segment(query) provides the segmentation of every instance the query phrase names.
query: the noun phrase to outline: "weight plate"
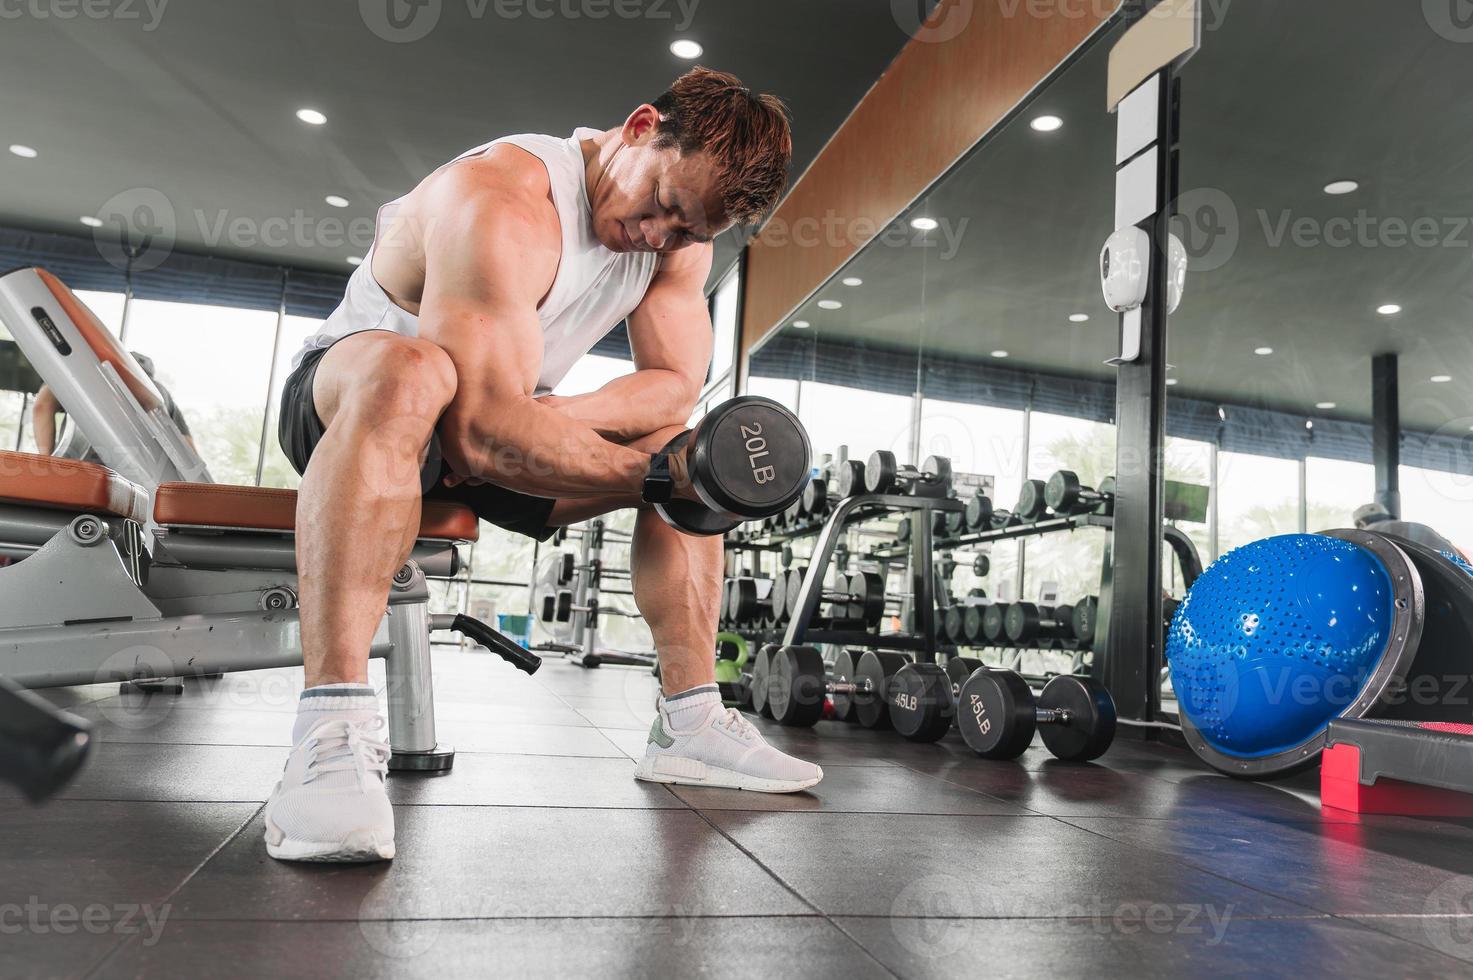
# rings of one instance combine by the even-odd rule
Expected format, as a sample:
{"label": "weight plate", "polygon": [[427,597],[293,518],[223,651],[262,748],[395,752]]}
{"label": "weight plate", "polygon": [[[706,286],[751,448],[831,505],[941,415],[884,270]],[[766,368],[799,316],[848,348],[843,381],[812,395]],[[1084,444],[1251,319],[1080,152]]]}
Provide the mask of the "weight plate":
{"label": "weight plate", "polygon": [[944,631],[947,638],[954,643],[960,643],[963,637],[964,615],[962,608],[957,606],[953,606],[946,609],[943,619],[944,623]]}
{"label": "weight plate", "polygon": [[[857,683],[855,657],[849,650],[842,650],[836,656],[832,671],[833,679],[836,684]],[[832,696],[836,718],[843,721],[850,722],[855,720],[856,695],[836,691]]]}
{"label": "weight plate", "polygon": [[967,527],[973,531],[987,530],[991,525],[993,514],[993,506],[991,498],[983,494],[977,494],[968,500],[965,508],[964,515]]}
{"label": "weight plate", "polygon": [[1113,699],[1106,688],[1095,678],[1067,675],[1054,677],[1045,687],[1037,705],[1041,709],[1068,712],[1068,723],[1045,723],[1040,726],[1040,734],[1045,745],[1056,758],[1069,761],[1087,761],[1100,757],[1110,746],[1116,733],[1116,711]]}
{"label": "weight plate", "polygon": [[927,458],[922,465],[921,472],[930,478],[927,482],[931,483],[940,488],[949,488],[953,478],[953,470],[950,458],[934,455]]}
{"label": "weight plate", "polygon": [[888,494],[894,489],[898,473],[898,465],[894,453],[880,449],[871,455],[865,467],[865,486],[868,493]]}
{"label": "weight plate", "polygon": [[761,716],[770,718],[772,715],[768,705],[768,699],[770,691],[770,673],[772,652],[778,648],[774,645],[765,645],[759,649],[753,661],[751,689],[752,708]]}
{"label": "weight plate", "polygon": [[887,727],[889,723],[886,699],[887,680],[909,661],[904,656],[889,652],[865,651],[860,657],[856,667],[856,674],[859,684],[869,684],[868,693],[856,695],[855,713],[858,721],[863,727],[871,729]]}
{"label": "weight plate", "polygon": [[784,608],[786,617],[790,622],[799,612],[798,603],[803,583],[807,570],[807,566],[798,566],[787,571],[787,586],[784,598]]}
{"label": "weight plate", "polygon": [[1075,506],[1078,502],[1079,493],[1082,488],[1077,474],[1068,470],[1061,470],[1052,475],[1046,485],[1044,499],[1049,508],[1060,513],[1071,513],[1075,511]]}
{"label": "weight plate", "polygon": [[997,643],[1003,639],[1005,634],[1005,618],[1009,604],[1001,603],[994,603],[986,608],[983,614],[982,631],[984,640],[989,643]]}
{"label": "weight plate", "polygon": [[1044,517],[1047,511],[1047,505],[1045,500],[1046,484],[1039,480],[1025,480],[1022,486],[1015,513],[1025,521],[1036,521]]}
{"label": "weight plate", "polygon": [[1057,634],[1060,638],[1068,639],[1073,637],[1073,619],[1074,607],[1068,603],[1054,607],[1051,617],[1055,623]]}
{"label": "weight plate", "polygon": [[756,619],[758,614],[758,593],[757,582],[754,578],[742,577],[734,581],[732,608],[728,609],[732,616],[733,620],[739,623],[746,623]]}
{"label": "weight plate", "polygon": [[784,622],[787,615],[787,571],[780,571],[773,582],[770,598],[773,619],[777,622]]}
{"label": "weight plate", "polygon": [[1093,641],[1098,619],[1098,597],[1088,596],[1076,603],[1073,610],[1072,625],[1074,636],[1082,642],[1089,643]]}
{"label": "weight plate", "polygon": [[811,727],[822,717],[825,694],[825,669],[821,654],[812,647],[782,647],[773,653],[770,673],[771,683],[768,702],[773,718],[783,725],[791,727]]}
{"label": "weight plate", "polygon": [[870,627],[878,626],[884,617],[885,601],[885,580],[880,574],[872,572],[857,572],[849,578],[850,595],[856,596],[856,600],[850,604],[849,618],[862,620]]}
{"label": "weight plate", "polygon": [[990,572],[990,557],[985,554],[979,554],[973,559],[972,570],[974,576],[980,578],[984,578],[988,576]]}
{"label": "weight plate", "polygon": [[896,672],[889,680],[886,691],[890,718],[895,730],[908,740],[923,743],[934,742],[942,738],[951,727],[953,714],[949,680],[943,667],[928,663],[909,663]]}
{"label": "weight plate", "polygon": [[775,401],[758,396],[741,396],[722,403],[702,417],[691,437],[687,455],[692,481],[700,498],[715,512],[754,518],[782,511],[798,500],[811,475],[812,452],[808,434],[796,415]]}
{"label": "weight plate", "polygon": [[987,607],[983,606],[968,606],[963,615],[962,631],[963,641],[969,644],[977,644],[984,640],[983,630],[984,612]]}
{"label": "weight plate", "polygon": [[1015,672],[1004,670],[980,670],[973,673],[962,685],[957,713],[957,719],[964,741],[980,757],[996,760],[1015,759],[1023,754],[1031,743],[1036,727],[1035,699],[1025,680]]}
{"label": "weight plate", "polygon": [[981,669],[983,665],[980,659],[965,657],[952,657],[947,661],[945,668],[951,688],[951,695],[953,699],[953,704],[959,702],[961,687],[965,682],[977,669]]}
{"label": "weight plate", "polygon": [[837,475],[837,483],[839,496],[846,499],[861,494],[865,492],[865,467],[863,463],[857,460],[847,460],[838,466]]}
{"label": "weight plate", "polygon": [[1027,602],[1018,602],[1009,606],[1004,618],[1005,635],[1014,643],[1031,641],[1039,636],[1041,621],[1040,609],[1037,605]]}

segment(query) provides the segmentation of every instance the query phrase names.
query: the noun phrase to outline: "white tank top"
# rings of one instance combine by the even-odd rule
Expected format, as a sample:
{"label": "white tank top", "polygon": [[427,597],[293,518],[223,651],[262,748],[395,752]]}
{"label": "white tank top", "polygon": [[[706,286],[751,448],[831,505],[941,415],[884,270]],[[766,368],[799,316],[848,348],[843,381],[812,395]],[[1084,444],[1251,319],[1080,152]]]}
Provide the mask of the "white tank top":
{"label": "white tank top", "polygon": [[[554,284],[537,311],[545,339],[542,366],[535,394],[550,393],[580,358],[639,306],[656,272],[659,255],[651,252],[617,253],[608,249],[595,236],[585,180],[585,163],[579,142],[600,135],[597,129],[579,128],[567,139],[541,135],[516,135],[499,139],[464,153],[454,163],[508,142],[542,159],[550,177],[552,198],[561,223],[562,250]],[[328,347],[339,338],[358,332],[383,328],[410,337],[419,336],[419,318],[394,304],[372,274],[372,248],[349,280],[342,302],[292,360],[295,369],[308,351]]]}

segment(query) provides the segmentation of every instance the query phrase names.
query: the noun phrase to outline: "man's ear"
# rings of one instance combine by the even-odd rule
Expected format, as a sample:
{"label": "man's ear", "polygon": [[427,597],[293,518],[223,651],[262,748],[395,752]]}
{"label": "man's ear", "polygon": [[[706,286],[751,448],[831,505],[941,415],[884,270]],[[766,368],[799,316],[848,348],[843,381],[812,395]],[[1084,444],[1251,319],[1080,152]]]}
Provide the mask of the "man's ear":
{"label": "man's ear", "polygon": [[624,142],[631,146],[646,144],[653,140],[661,120],[659,111],[651,104],[643,104],[626,119],[621,135]]}

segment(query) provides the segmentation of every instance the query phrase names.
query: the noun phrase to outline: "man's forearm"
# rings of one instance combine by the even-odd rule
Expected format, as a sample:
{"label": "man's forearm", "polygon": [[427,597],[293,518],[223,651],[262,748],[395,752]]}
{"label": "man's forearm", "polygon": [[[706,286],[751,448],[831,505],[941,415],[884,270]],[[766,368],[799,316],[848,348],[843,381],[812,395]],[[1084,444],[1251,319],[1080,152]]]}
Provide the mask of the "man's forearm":
{"label": "man's forearm", "polygon": [[526,397],[507,404],[461,409],[453,405],[442,427],[443,451],[454,472],[535,496],[560,499],[584,499],[623,493],[640,494],[648,471],[649,455],[602,438],[593,428],[560,411]]}
{"label": "man's forearm", "polygon": [[564,416],[589,427],[605,438],[618,441],[628,441],[668,427],[687,424],[699,391],[693,391],[689,379],[673,371],[651,368],[615,379],[593,393],[555,399],[555,408]]}

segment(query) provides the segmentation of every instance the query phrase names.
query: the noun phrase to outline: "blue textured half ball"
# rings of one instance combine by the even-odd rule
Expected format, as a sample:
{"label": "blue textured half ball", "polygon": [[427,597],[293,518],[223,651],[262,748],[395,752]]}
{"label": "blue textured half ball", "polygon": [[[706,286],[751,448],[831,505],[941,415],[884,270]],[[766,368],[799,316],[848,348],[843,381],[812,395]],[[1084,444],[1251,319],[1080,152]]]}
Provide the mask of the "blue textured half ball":
{"label": "blue textured half ball", "polygon": [[1350,542],[1322,535],[1296,534],[1269,538],[1238,548],[1213,563],[1193,585],[1174,617],[1168,635],[1166,654],[1181,713],[1216,751],[1243,759],[1261,758],[1291,749],[1322,733],[1329,723],[1357,699],[1389,646],[1394,612],[1394,594],[1390,575],[1375,554]]}

